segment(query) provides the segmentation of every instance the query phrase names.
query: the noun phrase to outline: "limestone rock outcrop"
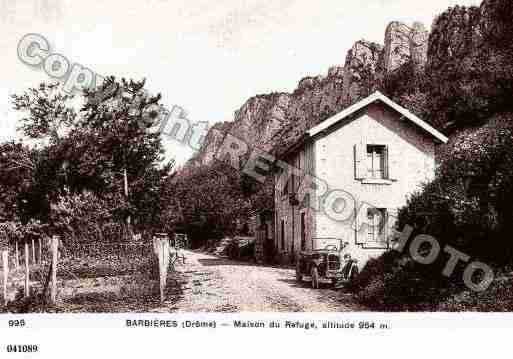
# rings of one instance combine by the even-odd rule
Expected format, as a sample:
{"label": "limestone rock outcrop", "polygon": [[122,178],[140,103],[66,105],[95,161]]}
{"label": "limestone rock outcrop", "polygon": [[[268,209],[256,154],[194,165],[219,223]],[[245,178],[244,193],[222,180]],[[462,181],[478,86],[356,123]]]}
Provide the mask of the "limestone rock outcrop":
{"label": "limestone rock outcrop", "polygon": [[347,54],[344,68],[343,101],[347,103],[352,103],[365,96],[370,93],[377,82],[377,73],[382,72],[378,67],[383,62],[382,58],[384,49],[382,45],[363,40],[356,42]]}
{"label": "limestone rock outcrop", "polygon": [[[407,24],[399,22],[391,22],[386,28],[383,45],[363,40],[356,41],[347,54],[343,66],[334,66],[324,75],[306,77],[299,82],[297,88],[291,93],[276,93],[255,96],[247,101],[234,115],[233,121],[215,125],[210,131],[203,146],[191,163],[209,164],[213,160],[224,134],[229,133],[244,141],[251,147],[257,147],[267,151],[277,147],[286,147],[303,135],[305,131],[374,91],[394,84],[393,77],[399,78],[399,86],[394,87],[393,95],[400,100],[412,98],[411,109],[422,108],[427,97],[422,95],[423,89],[413,89],[413,93],[401,93],[413,76],[427,74],[440,83],[455,85],[465,95],[466,89],[471,89],[468,96],[472,97],[472,89],[476,87],[471,76],[462,76],[463,80],[449,81],[446,77],[452,74],[458,74],[459,68],[479,69],[479,58],[492,46],[500,47],[513,46],[513,0],[485,0],[480,7],[465,7],[457,6],[450,8],[435,19],[430,34],[422,23]],[[493,55],[494,67],[507,68],[508,55],[494,50]],[[496,71],[500,75],[507,80],[508,71]],[[453,90],[441,88],[439,92],[451,94]],[[484,92],[493,93],[493,89],[483,88]],[[498,94],[494,94],[493,98],[498,98]],[[488,81],[488,86],[495,86]],[[487,101],[483,106],[490,106]],[[442,121],[447,120],[439,115]],[[407,74],[405,79],[402,73]]]}

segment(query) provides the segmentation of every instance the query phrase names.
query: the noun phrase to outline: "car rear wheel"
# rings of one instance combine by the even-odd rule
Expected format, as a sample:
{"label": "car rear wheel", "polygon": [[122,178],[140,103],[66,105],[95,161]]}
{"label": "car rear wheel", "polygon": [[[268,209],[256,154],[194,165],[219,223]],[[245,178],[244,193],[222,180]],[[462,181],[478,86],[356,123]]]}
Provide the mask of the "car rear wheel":
{"label": "car rear wheel", "polygon": [[318,270],[316,266],[312,266],[311,270],[311,274],[312,288],[317,289],[319,288],[319,277]]}

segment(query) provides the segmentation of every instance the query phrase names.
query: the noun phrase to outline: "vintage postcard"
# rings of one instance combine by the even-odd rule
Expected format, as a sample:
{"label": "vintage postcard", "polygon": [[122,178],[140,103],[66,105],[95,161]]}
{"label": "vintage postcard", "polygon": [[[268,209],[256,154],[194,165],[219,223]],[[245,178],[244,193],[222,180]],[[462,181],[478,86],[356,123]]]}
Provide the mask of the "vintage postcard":
{"label": "vintage postcard", "polygon": [[[0,358],[44,358],[162,355],[167,353],[206,356],[220,349],[239,357],[263,352],[296,355],[360,355],[362,346],[368,348],[365,356],[383,355],[398,336],[422,357],[427,342],[450,343],[449,338],[464,329],[510,330],[513,326],[513,170],[513,0],[363,0],[357,1],[247,0],[142,0],[138,1],[0,0]],[[483,356],[491,353],[468,345],[482,340],[468,332],[458,340],[468,343],[454,353]]]}

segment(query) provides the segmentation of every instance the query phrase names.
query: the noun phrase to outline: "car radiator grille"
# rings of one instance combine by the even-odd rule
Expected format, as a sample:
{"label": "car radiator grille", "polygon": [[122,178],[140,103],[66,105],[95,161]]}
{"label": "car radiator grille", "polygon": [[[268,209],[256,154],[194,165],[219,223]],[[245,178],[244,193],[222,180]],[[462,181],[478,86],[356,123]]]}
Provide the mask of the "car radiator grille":
{"label": "car radiator grille", "polygon": [[340,266],[340,261],[338,256],[334,255],[328,255],[328,270],[339,270]]}

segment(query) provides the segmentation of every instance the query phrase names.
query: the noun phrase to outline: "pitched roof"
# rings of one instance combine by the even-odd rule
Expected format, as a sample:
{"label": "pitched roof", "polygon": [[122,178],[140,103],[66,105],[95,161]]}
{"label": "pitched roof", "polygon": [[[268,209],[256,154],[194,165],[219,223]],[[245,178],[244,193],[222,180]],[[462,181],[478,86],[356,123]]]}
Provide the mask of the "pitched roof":
{"label": "pitched roof", "polygon": [[307,131],[307,136],[312,137],[324,131],[361,109],[377,101],[380,101],[393,109],[409,120],[429,133],[440,141],[444,143],[448,141],[447,137],[427,123],[403,107],[399,105],[378,91],[375,92],[375,93],[340,112],[317,125]]}

